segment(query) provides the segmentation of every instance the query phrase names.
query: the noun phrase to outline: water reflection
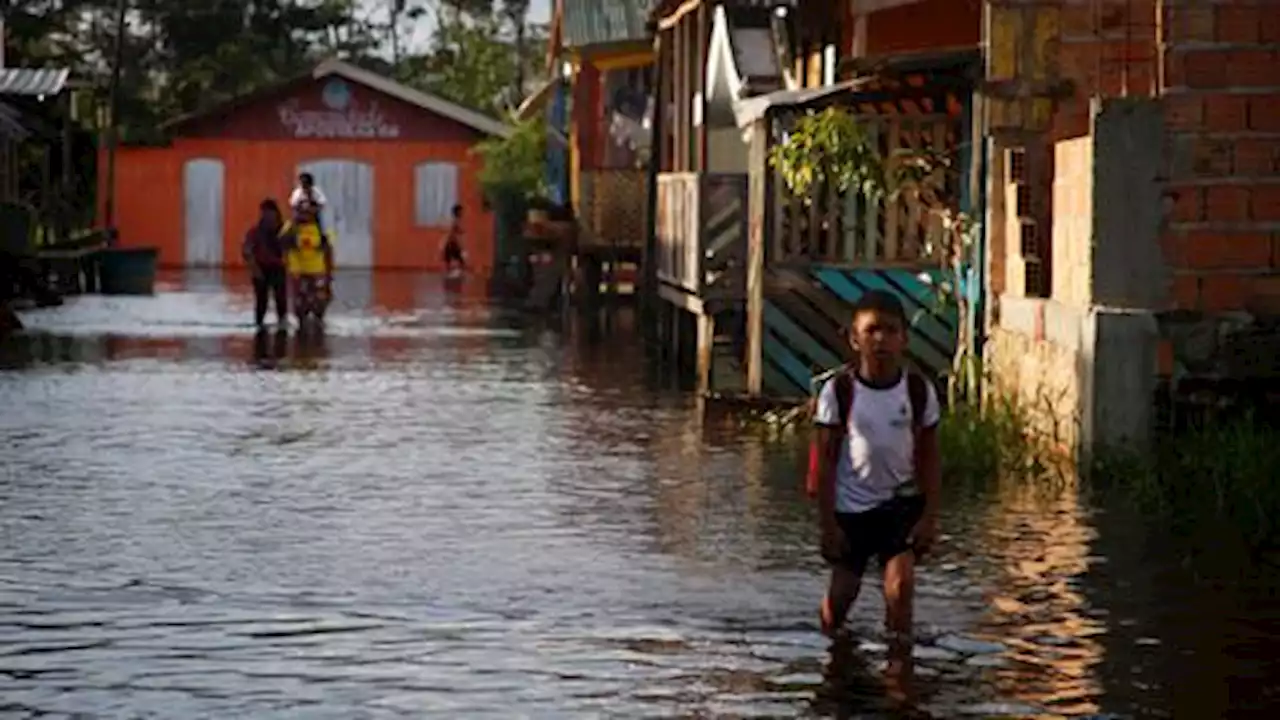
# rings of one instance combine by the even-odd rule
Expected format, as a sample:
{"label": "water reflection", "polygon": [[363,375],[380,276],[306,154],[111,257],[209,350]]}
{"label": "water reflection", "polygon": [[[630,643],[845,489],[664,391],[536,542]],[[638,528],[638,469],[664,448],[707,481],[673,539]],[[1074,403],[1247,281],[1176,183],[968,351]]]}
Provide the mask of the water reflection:
{"label": "water reflection", "polygon": [[243,274],[188,273],[169,279],[157,298],[84,298],[23,318],[31,329],[0,352],[0,680],[7,711],[132,717],[381,716],[861,717],[1078,716],[1109,712],[1154,716],[1193,706],[1193,717],[1230,717],[1231,695],[1265,707],[1276,624],[1264,583],[1218,591],[1219,609],[1131,534],[1138,520],[1102,514],[1073,488],[1035,495],[1012,487],[950,499],[944,523],[950,538],[919,579],[921,643],[896,656],[881,638],[882,599],[871,581],[854,613],[855,644],[831,649],[815,630],[823,569],[813,554],[813,511],[800,493],[795,447],[742,432],[688,397],[651,384],[632,312],[541,321],[487,302],[471,281],[448,289],[438,276],[392,274],[340,280],[348,289],[321,334],[254,332]]}

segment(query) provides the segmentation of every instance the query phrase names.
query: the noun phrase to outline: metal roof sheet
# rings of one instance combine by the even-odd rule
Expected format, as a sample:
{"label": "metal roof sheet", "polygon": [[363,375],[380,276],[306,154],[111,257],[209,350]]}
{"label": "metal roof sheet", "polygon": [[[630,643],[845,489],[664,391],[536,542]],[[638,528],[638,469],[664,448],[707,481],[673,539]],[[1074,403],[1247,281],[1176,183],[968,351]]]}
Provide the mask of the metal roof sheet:
{"label": "metal roof sheet", "polygon": [[651,9],[656,5],[656,0],[563,0],[562,39],[564,47],[575,48],[604,44],[643,40],[648,37],[647,22]]}
{"label": "metal roof sheet", "polygon": [[41,96],[57,95],[63,90],[69,77],[69,70],[61,69],[0,68],[0,95]]}

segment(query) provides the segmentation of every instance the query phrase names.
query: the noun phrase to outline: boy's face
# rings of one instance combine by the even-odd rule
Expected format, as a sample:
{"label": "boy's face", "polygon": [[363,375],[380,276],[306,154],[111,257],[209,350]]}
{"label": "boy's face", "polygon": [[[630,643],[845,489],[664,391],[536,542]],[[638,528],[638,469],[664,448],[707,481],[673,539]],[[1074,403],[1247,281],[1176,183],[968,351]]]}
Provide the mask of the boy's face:
{"label": "boy's face", "polygon": [[308,189],[312,187],[313,183],[312,179],[308,176],[300,176],[299,180],[301,185],[304,189]]}
{"label": "boy's face", "polygon": [[906,329],[901,319],[894,314],[874,311],[861,312],[855,317],[851,330],[851,342],[855,351],[861,355],[881,361],[891,361],[899,359],[904,352],[906,341]]}

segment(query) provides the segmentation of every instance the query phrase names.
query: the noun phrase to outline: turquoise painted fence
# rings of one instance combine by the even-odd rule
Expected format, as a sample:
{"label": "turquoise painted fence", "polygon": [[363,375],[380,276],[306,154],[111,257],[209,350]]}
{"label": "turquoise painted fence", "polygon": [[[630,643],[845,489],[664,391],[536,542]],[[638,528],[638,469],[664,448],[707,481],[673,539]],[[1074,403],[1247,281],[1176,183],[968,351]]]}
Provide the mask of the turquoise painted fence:
{"label": "turquoise painted fence", "polygon": [[903,300],[911,325],[907,352],[911,362],[923,371],[936,377],[948,371],[956,345],[958,318],[954,308],[943,308],[938,301],[935,285],[943,275],[938,269],[858,268],[815,265],[805,269],[770,268],[767,272],[764,315],[763,378],[767,393],[772,396],[797,397],[809,394],[812,378],[851,360],[846,335],[854,303],[867,291],[878,290],[892,292]]}

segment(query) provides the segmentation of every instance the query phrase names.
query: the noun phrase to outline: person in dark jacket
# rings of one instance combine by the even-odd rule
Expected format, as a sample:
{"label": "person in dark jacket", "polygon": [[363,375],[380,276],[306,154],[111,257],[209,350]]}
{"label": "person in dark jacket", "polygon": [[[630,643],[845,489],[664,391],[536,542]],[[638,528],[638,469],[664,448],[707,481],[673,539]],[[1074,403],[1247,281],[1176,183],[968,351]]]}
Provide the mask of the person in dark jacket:
{"label": "person in dark jacket", "polygon": [[242,251],[244,259],[252,273],[255,299],[255,323],[259,328],[264,325],[269,299],[274,298],[278,327],[286,327],[288,317],[285,260],[286,243],[282,235],[283,221],[278,204],[269,198],[260,203],[260,217],[258,223],[246,233]]}

